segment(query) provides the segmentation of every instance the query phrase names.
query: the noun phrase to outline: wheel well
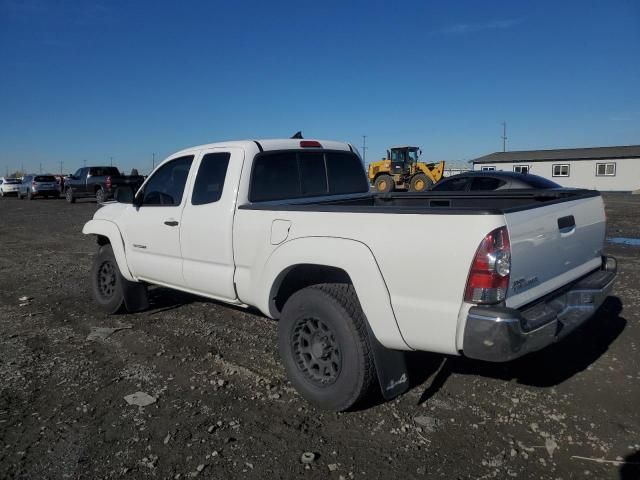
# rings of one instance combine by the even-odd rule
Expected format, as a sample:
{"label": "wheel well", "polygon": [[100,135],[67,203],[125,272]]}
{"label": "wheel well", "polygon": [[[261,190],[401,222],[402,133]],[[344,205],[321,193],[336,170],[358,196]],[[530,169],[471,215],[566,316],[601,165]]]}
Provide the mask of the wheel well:
{"label": "wheel well", "polygon": [[98,245],[102,246],[105,245],[110,244],[110,241],[108,237],[101,235],[97,235],[97,241]]}
{"label": "wheel well", "polygon": [[94,193],[96,193],[103,188],[102,187],[101,185],[96,185],[94,188]]}
{"label": "wheel well", "polygon": [[302,289],[314,285],[324,283],[338,283],[353,284],[348,274],[340,268],[322,265],[308,264],[299,264],[289,268],[280,274],[272,287],[272,293],[270,297],[270,309],[272,313],[279,314],[287,301],[293,294]]}

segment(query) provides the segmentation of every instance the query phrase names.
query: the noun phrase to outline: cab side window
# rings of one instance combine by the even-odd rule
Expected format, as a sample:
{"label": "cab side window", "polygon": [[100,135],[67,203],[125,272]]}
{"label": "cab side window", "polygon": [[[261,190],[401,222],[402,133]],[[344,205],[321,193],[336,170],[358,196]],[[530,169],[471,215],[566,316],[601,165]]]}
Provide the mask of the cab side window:
{"label": "cab side window", "polygon": [[506,182],[502,180],[497,178],[487,177],[478,177],[473,179],[470,189],[472,191],[491,191],[495,190],[504,185]]}
{"label": "cab side window", "polygon": [[190,168],[193,160],[193,155],[176,158],[165,164],[156,171],[146,184],[144,188],[142,206],[176,206],[181,204],[184,191]]}
{"label": "cab side window", "polygon": [[453,178],[443,181],[435,186],[432,190],[435,191],[465,191],[470,181],[470,179],[466,177],[460,178]]}
{"label": "cab side window", "polygon": [[192,205],[202,205],[216,202],[221,198],[230,157],[230,152],[217,152],[204,155],[200,164],[194,186],[191,201]]}

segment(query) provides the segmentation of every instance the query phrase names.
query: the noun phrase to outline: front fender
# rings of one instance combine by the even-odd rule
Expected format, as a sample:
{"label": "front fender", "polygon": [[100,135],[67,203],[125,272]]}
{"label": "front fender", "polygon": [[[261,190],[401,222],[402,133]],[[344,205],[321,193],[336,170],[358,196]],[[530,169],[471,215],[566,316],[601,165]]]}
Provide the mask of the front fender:
{"label": "front fender", "polygon": [[365,244],[354,240],[329,237],[304,237],[285,242],[273,252],[264,265],[260,279],[257,283],[254,298],[260,299],[260,305],[256,305],[261,311],[277,317],[270,302],[275,287],[279,286],[279,279],[292,267],[302,264],[312,264],[342,269],[348,274],[354,286],[360,303],[375,336],[382,345],[389,348],[403,350],[411,350],[402,337],[391,304],[390,295],[373,253]]}
{"label": "front fender", "polygon": [[83,234],[100,235],[108,238],[113,250],[117,264],[123,277],[130,281],[136,281],[129,269],[127,264],[123,239],[119,229],[116,224],[110,221],[101,219],[94,219],[87,222],[84,226],[82,232]]}

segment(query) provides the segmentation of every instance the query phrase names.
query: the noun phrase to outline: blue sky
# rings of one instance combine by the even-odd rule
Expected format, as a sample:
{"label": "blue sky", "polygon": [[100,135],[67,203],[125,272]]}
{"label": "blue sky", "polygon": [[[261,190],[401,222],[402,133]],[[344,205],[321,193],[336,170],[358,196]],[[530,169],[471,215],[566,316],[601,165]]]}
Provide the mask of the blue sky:
{"label": "blue sky", "polygon": [[58,171],[60,160],[66,173],[84,164],[108,164],[110,156],[122,169],[150,170],[153,152],[158,159],[186,146],[228,139],[287,137],[300,129],[309,137],[345,140],[362,146],[362,135],[367,135],[367,161],[380,158],[389,144],[415,144],[421,146],[426,159],[459,162],[501,149],[501,121],[508,123],[509,150],[525,149],[640,144],[640,3],[636,1],[439,2],[315,1],[272,2],[43,0],[0,0],[0,171],[20,169]]}

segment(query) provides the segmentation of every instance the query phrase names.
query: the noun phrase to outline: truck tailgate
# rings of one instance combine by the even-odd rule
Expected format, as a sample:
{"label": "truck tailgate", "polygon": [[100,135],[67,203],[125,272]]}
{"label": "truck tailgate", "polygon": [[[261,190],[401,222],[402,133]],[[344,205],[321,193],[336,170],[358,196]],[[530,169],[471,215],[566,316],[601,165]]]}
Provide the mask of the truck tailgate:
{"label": "truck tailgate", "polygon": [[598,195],[590,197],[556,203],[532,209],[506,213],[505,217],[510,239],[512,258],[510,281],[506,302],[507,307],[517,308],[536,300],[599,267],[601,263],[602,248],[604,240],[606,220],[602,198]]}

